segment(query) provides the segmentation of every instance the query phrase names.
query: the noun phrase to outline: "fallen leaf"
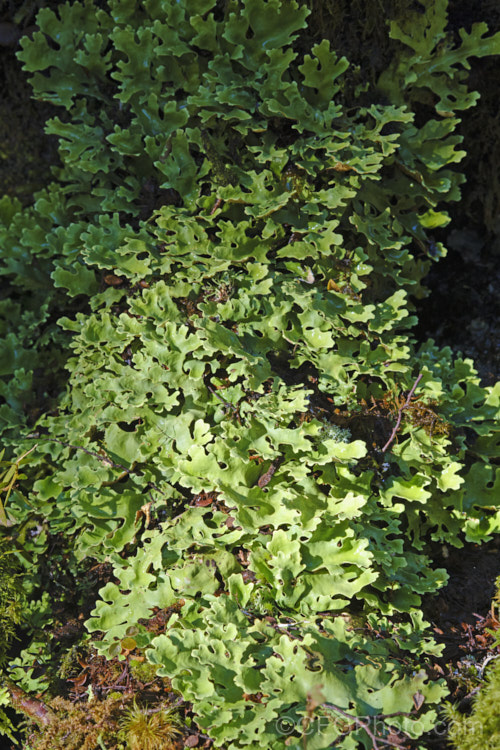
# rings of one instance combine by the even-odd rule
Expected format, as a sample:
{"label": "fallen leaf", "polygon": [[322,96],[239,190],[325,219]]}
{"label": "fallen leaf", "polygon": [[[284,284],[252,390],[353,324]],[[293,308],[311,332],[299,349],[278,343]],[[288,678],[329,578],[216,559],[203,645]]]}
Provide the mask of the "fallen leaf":
{"label": "fallen leaf", "polygon": [[413,696],[413,702],[416,710],[419,711],[425,701],[425,696],[419,691],[417,691]]}
{"label": "fallen leaf", "polygon": [[104,281],[107,285],[114,286],[118,286],[123,283],[123,278],[117,276],[113,274],[108,274],[104,276]]}

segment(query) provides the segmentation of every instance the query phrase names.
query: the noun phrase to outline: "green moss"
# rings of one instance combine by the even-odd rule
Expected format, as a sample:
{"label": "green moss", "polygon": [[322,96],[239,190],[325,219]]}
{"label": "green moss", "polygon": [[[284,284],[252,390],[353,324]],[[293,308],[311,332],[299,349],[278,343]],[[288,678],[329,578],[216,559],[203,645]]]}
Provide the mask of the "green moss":
{"label": "green moss", "polygon": [[500,663],[496,660],[488,670],[487,678],[474,698],[471,713],[467,715],[461,713],[449,704],[444,712],[449,723],[449,730],[448,739],[453,748],[457,750],[476,750],[481,747],[487,750],[500,750],[500,716],[498,710],[500,699]]}
{"label": "green moss", "polygon": [[22,585],[21,568],[12,550],[8,549],[8,542],[0,540],[0,667],[4,666],[7,658],[9,649],[23,619],[23,610],[26,603]]}
{"label": "green moss", "polygon": [[121,735],[126,741],[128,750],[169,750],[175,746],[177,740],[182,733],[180,720],[175,710],[166,708],[161,710],[150,710],[146,707],[140,707],[134,703],[127,711],[120,722]]}
{"label": "green moss", "polygon": [[142,661],[132,658],[129,663],[130,670],[133,677],[142,683],[145,684],[152,682],[156,677],[156,669],[153,665],[146,661]]}
{"label": "green moss", "polygon": [[50,703],[50,718],[40,727],[35,729],[29,737],[29,745],[31,750],[95,750],[103,745],[109,750],[119,750],[120,746],[117,737],[119,730],[119,721],[126,704],[122,696],[118,699],[112,697],[102,701],[92,700],[87,703],[75,704],[62,698],[55,698]]}

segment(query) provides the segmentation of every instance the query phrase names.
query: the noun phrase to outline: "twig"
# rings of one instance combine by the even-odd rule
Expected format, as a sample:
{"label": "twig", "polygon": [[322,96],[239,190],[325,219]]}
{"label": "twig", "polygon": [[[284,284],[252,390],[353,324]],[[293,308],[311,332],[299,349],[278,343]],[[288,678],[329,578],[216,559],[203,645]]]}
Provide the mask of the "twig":
{"label": "twig", "polygon": [[127,473],[131,472],[132,470],[120,464],[113,462],[108,456],[104,456],[95,452],[90,451],[82,446],[75,445],[55,438],[51,438],[43,436],[35,437],[28,436],[28,439],[39,439],[44,440],[47,442],[54,442],[67,447],[84,452],[88,455],[93,456],[107,465],[112,467],[121,469]]}
{"label": "twig", "polygon": [[418,384],[422,377],[422,373],[420,373],[416,379],[410,391],[404,404],[398,411],[398,415],[396,424],[388,440],[382,449],[383,454],[387,450],[395,438],[401,422],[402,416],[403,411],[410,405],[412,397]]}
{"label": "twig", "polygon": [[225,405],[223,406],[229,407],[233,410],[237,408],[234,404],[225,400],[209,385],[207,385],[208,390],[220,401]]}
{"label": "twig", "polygon": [[491,661],[496,659],[500,657],[500,654],[489,654],[484,660],[480,666],[480,668],[478,671],[478,676],[481,680],[483,677],[484,671],[487,664]]}
{"label": "twig", "polygon": [[[381,738],[377,738],[373,732],[370,729],[367,723],[361,720],[360,718],[348,713],[336,705],[324,703],[322,707],[330,709],[338,713],[347,719],[355,723],[357,726],[365,731],[372,741],[373,745],[373,750],[379,750],[378,742],[393,747],[403,747],[398,743]],[[377,715],[371,718],[378,719],[383,719],[401,716],[410,717],[413,713],[399,712],[394,712],[396,713],[381,715]],[[346,734],[344,731],[342,734]]]}
{"label": "twig", "polygon": [[221,198],[217,198],[214,205],[211,210],[209,215],[213,215],[217,209],[221,206],[222,202],[222,200]]}
{"label": "twig", "polygon": [[[93,451],[90,451],[82,446],[75,445],[55,438],[51,438],[37,435],[30,435],[25,439],[31,439],[44,440],[47,442],[54,442],[66,447],[81,451],[97,459],[106,465],[111,467],[120,469],[127,474],[137,474],[133,467],[128,468],[121,464],[114,462],[106,455],[104,456]],[[156,484],[150,481],[146,485],[155,490],[165,497],[165,494]]]}
{"label": "twig", "polygon": [[233,417],[236,417],[237,421],[241,426],[241,421],[239,413],[239,406],[225,400],[209,385],[207,385],[208,390],[223,404],[226,409],[230,409]]}
{"label": "twig", "polygon": [[53,711],[43,702],[29,695],[16,685],[8,680],[5,680],[4,683],[10,695],[13,707],[20,713],[22,713],[37,722],[46,726],[55,718]]}

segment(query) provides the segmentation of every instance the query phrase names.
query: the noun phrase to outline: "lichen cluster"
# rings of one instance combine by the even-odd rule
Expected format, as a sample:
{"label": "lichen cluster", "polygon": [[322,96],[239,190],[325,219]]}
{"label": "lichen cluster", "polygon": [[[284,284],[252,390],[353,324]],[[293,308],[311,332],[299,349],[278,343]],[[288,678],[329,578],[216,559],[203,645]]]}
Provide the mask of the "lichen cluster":
{"label": "lichen cluster", "polygon": [[[434,592],[447,580],[427,554],[430,541],[455,545],[487,539],[500,528],[496,500],[500,387],[482,388],[471,360],[456,359],[430,342],[419,348],[412,335],[414,305],[429,265],[447,252],[432,232],[448,223],[446,204],[461,197],[459,115],[478,99],[467,87],[469,59],[500,52],[500,38],[478,23],[457,42],[446,33],[446,0],[422,0],[418,9],[396,15],[387,28],[393,53],[376,81],[360,77],[326,39],[313,39],[308,5],[276,0],[86,0],[39,11],[38,30],[19,53],[37,97],[62,109],[46,126],[58,139],[62,165],[28,210],[6,197],[0,204],[1,272],[12,299],[0,303],[2,434],[13,452],[32,449],[25,496],[14,495],[6,507],[13,537],[31,523],[24,545],[39,566],[59,539],[77,578],[89,563],[112,563],[112,578],[101,588],[86,626],[102,656],[127,660],[132,652],[146,659],[188,705],[199,730],[221,748],[350,748],[379,739],[417,737],[434,726],[446,687],[425,672],[430,656],[440,653],[420,609],[422,595]],[[50,616],[45,602],[34,641],[12,665],[13,676],[25,690],[55,689],[48,676],[32,669],[51,658],[42,641]],[[167,609],[162,632],[147,626],[149,618]],[[45,584],[39,576],[31,611],[34,618]]]}

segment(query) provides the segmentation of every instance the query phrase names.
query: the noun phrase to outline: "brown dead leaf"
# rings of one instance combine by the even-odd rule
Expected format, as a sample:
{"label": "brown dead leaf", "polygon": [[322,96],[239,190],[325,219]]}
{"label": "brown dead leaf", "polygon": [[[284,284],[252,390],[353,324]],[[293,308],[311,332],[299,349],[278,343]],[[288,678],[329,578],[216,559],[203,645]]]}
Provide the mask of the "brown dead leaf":
{"label": "brown dead leaf", "polygon": [[112,286],[118,286],[122,284],[124,279],[113,274],[106,274],[104,277],[104,281],[107,285]]}
{"label": "brown dead leaf", "polygon": [[416,711],[419,711],[425,701],[425,696],[419,691],[417,691],[413,696],[413,701]]}

